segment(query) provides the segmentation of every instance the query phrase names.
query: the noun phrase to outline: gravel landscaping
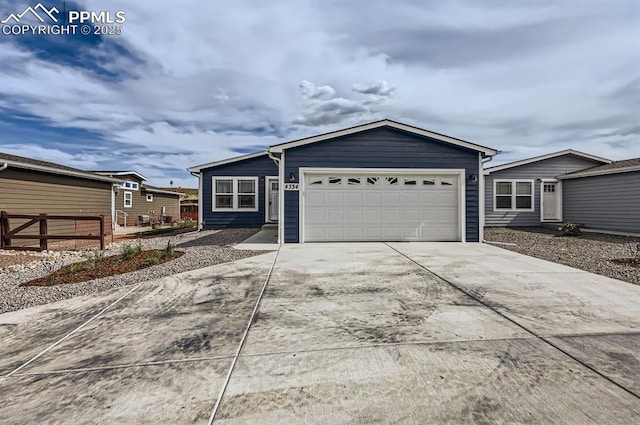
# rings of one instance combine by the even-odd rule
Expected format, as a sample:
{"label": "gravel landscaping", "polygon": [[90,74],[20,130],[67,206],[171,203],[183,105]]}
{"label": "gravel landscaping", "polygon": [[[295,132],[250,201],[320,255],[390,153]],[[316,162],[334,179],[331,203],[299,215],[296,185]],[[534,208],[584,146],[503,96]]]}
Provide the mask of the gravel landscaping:
{"label": "gravel landscaping", "polygon": [[[229,246],[239,243],[255,233],[260,229],[225,229],[227,230],[183,233],[178,235],[120,241],[109,245],[104,256],[121,254],[123,246],[141,244],[143,250],[164,249],[169,241],[179,250],[184,252],[183,256],[172,261],[126,274],[97,279],[86,282],[45,287],[18,287],[20,283],[47,275],[64,265],[85,260],[86,252],[74,251],[39,253],[22,253],[6,252],[1,256],[6,259],[0,266],[0,313],[8,312],[78,296],[125,286],[182,272],[236,260],[265,253],[265,251],[236,250]],[[27,256],[37,260],[23,264]],[[14,256],[21,259],[20,264],[9,258]]]}
{"label": "gravel landscaping", "polygon": [[485,228],[484,239],[490,241],[515,244],[515,246],[501,245],[496,246],[527,255],[562,264],[632,283],[640,285],[640,268],[627,265],[615,264],[612,260],[632,257],[635,252],[635,247],[640,239],[635,237],[619,236],[594,233],[585,233],[581,236],[573,237],[562,236],[560,232],[540,227],[530,228]]}

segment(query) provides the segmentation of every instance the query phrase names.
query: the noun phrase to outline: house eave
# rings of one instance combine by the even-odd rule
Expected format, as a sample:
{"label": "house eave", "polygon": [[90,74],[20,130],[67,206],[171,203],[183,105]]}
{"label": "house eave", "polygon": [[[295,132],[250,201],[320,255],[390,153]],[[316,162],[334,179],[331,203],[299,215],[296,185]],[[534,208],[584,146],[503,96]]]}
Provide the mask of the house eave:
{"label": "house eave", "polygon": [[106,176],[99,175],[91,172],[79,172],[68,170],[58,169],[34,164],[30,164],[7,160],[2,162],[7,164],[8,168],[16,168],[29,170],[72,177],[82,179],[106,182],[111,183],[121,183],[121,179],[118,179]]}
{"label": "house eave", "polygon": [[271,153],[282,153],[284,150],[345,136],[383,127],[388,127],[400,130],[417,135],[426,137],[454,145],[481,152],[485,158],[499,154],[498,150],[487,147],[462,140],[416,127],[390,120],[382,120],[332,132],[271,146],[268,151]]}
{"label": "house eave", "polygon": [[561,151],[525,159],[491,167],[489,167],[484,170],[484,174],[487,175],[491,174],[491,173],[529,164],[550,159],[566,155],[571,155],[605,164],[611,163],[611,160],[593,155],[571,149]]}
{"label": "house eave", "polygon": [[143,191],[151,193],[163,194],[170,195],[174,195],[178,197],[185,195],[184,193],[171,191],[162,190],[160,189],[150,188],[143,185],[142,187]]}
{"label": "house eave", "polygon": [[613,168],[605,170],[580,172],[564,175],[562,175],[555,177],[559,180],[567,180],[579,178],[599,176],[604,175],[608,175],[639,171],[640,171],[640,165],[636,166],[631,166],[627,167]]}
{"label": "house eave", "polygon": [[250,159],[259,157],[268,154],[267,150],[258,152],[247,154],[222,160],[199,165],[193,167],[187,168],[187,171],[191,173],[200,173],[202,170],[232,163]]}
{"label": "house eave", "polygon": [[[133,175],[144,181],[148,180],[145,176],[137,172],[133,171],[112,172],[96,171],[94,173],[105,176],[122,176]],[[119,179],[122,180],[122,178]]]}

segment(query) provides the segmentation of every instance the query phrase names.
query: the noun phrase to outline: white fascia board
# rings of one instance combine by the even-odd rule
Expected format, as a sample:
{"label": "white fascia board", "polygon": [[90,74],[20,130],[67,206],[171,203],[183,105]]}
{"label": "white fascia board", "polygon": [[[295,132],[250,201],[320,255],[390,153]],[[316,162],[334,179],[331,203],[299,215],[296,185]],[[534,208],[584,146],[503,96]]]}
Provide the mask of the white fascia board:
{"label": "white fascia board", "polygon": [[468,142],[448,136],[389,120],[384,120],[375,122],[315,136],[277,145],[274,145],[269,148],[269,152],[276,153],[280,153],[287,149],[310,144],[348,135],[370,130],[386,126],[418,135],[431,138],[437,140],[454,145],[482,152],[484,156],[492,156],[496,155],[500,152],[494,149]]}
{"label": "white fascia board", "polygon": [[561,180],[565,180],[577,178],[587,177],[616,174],[628,172],[640,171],[640,166],[630,166],[628,167],[613,168],[604,170],[595,170],[590,172],[588,171],[575,173],[564,175],[560,175],[555,178]]}
{"label": "white fascia board", "polygon": [[112,172],[107,172],[97,171],[94,173],[106,176],[121,176],[134,175],[140,179],[145,181],[149,179],[137,172],[133,171]]}
{"label": "white fascia board", "polygon": [[611,160],[593,155],[577,151],[570,149],[552,153],[534,157],[486,168],[484,171],[485,175],[495,172],[540,161],[546,160],[565,155],[571,155],[607,164],[612,162]]}
{"label": "white fascia board", "polygon": [[262,151],[260,152],[252,153],[222,160],[204,164],[188,168],[186,170],[192,173],[197,173],[201,172],[201,170],[214,167],[232,163],[240,161],[258,157],[263,155],[267,155],[268,151]]}
{"label": "white fascia board", "polygon": [[179,192],[177,192],[169,191],[147,187],[143,185],[142,189],[146,192],[171,195],[182,196],[186,194]]}

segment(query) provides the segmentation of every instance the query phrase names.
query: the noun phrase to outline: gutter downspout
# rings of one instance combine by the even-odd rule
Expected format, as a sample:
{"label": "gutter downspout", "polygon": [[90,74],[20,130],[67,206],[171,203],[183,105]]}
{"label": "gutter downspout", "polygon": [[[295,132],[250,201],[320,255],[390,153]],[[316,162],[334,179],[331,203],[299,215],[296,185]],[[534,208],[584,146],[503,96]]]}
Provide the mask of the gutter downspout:
{"label": "gutter downspout", "polygon": [[282,157],[284,156],[284,152],[282,153],[280,158],[276,157],[271,151],[267,151],[268,157],[274,161],[278,167],[279,196],[278,197],[278,238],[277,240],[278,244],[282,244],[284,240],[283,235],[283,223],[284,219],[283,214],[284,212],[282,207],[284,204],[283,177],[284,169],[281,167],[282,163]]}
{"label": "gutter downspout", "polygon": [[194,173],[195,172],[190,172],[191,175],[198,178],[199,180],[198,203],[198,222],[197,233],[203,230],[204,223],[203,220],[203,179],[202,172]]}

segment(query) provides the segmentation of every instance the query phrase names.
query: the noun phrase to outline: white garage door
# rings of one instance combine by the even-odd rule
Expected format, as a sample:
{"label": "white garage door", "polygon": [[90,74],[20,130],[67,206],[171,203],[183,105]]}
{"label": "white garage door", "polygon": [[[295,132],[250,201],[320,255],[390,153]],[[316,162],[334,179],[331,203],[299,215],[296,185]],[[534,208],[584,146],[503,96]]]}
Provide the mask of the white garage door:
{"label": "white garage door", "polygon": [[459,179],[457,175],[439,175],[435,174],[407,175],[390,173],[332,174],[318,174],[304,173],[303,202],[303,241],[460,241],[459,220]]}

